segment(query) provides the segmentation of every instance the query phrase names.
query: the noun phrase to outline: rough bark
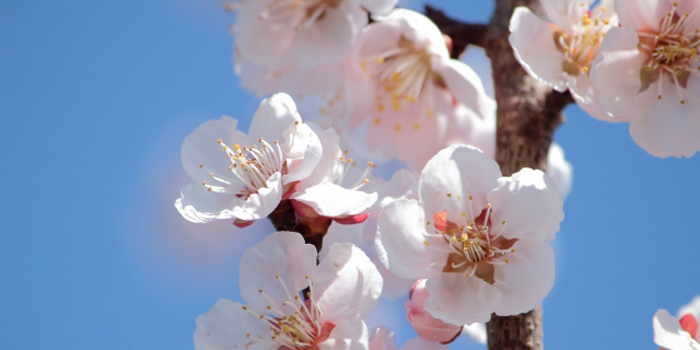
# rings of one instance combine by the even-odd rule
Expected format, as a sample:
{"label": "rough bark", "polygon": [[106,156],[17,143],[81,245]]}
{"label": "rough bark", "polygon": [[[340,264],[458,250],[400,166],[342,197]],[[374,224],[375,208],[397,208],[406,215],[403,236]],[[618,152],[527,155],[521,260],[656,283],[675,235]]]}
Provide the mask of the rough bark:
{"label": "rough bark", "polygon": [[[478,25],[462,23],[448,18],[441,12],[431,9],[426,9],[426,13],[440,26],[445,26],[445,30],[458,36],[452,38],[456,53],[457,44],[477,44],[483,47],[491,61],[495,94],[498,107],[497,111],[496,160],[500,166],[504,176],[509,176],[525,167],[546,170],[547,155],[555,130],[563,120],[561,112],[565,106],[573,101],[569,93],[559,93],[531,78],[523,69],[515,58],[508,40],[510,19],[514,9],[518,6],[527,6],[539,15],[543,15],[538,0],[496,0],[496,9],[486,30],[480,29],[462,38],[460,35],[471,28],[482,28]],[[504,317],[493,314],[487,325],[488,339],[488,350],[543,350],[542,311],[541,305],[525,314]]]}

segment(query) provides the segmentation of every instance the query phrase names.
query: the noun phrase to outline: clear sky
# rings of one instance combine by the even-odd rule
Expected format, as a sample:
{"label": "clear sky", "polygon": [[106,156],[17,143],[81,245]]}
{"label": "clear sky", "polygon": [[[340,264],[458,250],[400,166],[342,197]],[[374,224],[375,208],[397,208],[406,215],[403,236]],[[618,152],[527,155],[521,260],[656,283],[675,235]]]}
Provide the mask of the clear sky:
{"label": "clear sky", "polygon": [[[1,1],[0,6],[0,181],[0,343],[4,349],[191,349],[196,316],[205,312],[221,297],[237,300],[237,267],[241,252],[273,230],[265,221],[242,232],[228,222],[197,226],[181,220],[172,203],[188,180],[181,167],[179,155],[182,139],[203,122],[224,114],[236,117],[245,130],[260,100],[240,88],[231,63],[232,40],[226,29],[234,16],[223,11],[220,0],[58,1]],[[700,155],[690,159],[654,159],[632,142],[626,124],[600,123],[573,106],[567,110],[567,121],[555,135],[574,167],[574,187],[565,205],[566,217],[555,243],[557,277],[553,291],[544,301],[545,343],[549,349],[653,349],[651,319],[657,308],[667,308],[672,314],[700,291],[699,249],[700,245]],[[457,18],[486,21],[494,5],[485,0],[431,0]],[[400,345],[415,335],[403,318],[403,301],[382,302],[370,322],[386,321],[396,332]],[[465,339],[458,346],[479,349]]]}

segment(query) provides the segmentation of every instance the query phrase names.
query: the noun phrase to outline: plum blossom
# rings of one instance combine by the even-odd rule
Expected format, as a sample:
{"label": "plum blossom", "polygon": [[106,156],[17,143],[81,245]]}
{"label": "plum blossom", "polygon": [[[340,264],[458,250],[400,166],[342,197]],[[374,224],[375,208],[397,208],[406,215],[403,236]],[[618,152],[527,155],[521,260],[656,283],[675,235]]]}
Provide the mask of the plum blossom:
{"label": "plum blossom", "polygon": [[517,58],[527,72],[534,78],[560,92],[569,90],[580,107],[592,116],[607,121],[621,121],[625,119],[610,117],[597,96],[589,74],[595,58],[607,31],[618,24],[618,19],[612,6],[613,0],[604,0],[591,8],[595,0],[542,0],[541,4],[547,16],[552,22],[547,22],[535,15],[529,8],[522,6],[516,8],[511,19],[509,40]]}
{"label": "plum blossom", "polygon": [[609,30],[600,48],[591,73],[596,90],[605,108],[614,115],[630,113],[630,133],[635,142],[654,157],[690,157],[700,149],[700,74],[700,55],[698,51],[700,44],[700,0],[687,0],[675,2],[664,0],[617,0],[614,5],[619,17],[620,26]]}
{"label": "plum blossom", "polygon": [[681,308],[678,312],[678,319],[670,315],[667,310],[663,309],[658,310],[654,316],[653,320],[654,336],[654,342],[658,345],[666,349],[673,350],[696,350],[700,349],[700,343],[697,342],[700,338],[700,330],[698,326],[698,321],[700,318],[700,296],[696,296],[691,303]]}
{"label": "plum blossom", "polygon": [[[366,27],[348,62],[346,84],[343,90],[346,97],[345,105],[353,108],[349,111],[351,128],[366,127],[368,148],[396,157],[417,172],[438,151],[448,145],[448,134],[456,128],[471,124],[460,120],[467,118],[482,119],[487,115],[495,113],[495,103],[486,94],[478,76],[470,67],[459,61],[451,59],[443,35],[434,23],[420,13],[404,9],[398,9],[383,17],[374,16],[377,21]],[[457,108],[468,109],[470,114]],[[462,130],[461,135],[468,134]]]}
{"label": "plum blossom", "polygon": [[489,321],[492,312],[501,315],[514,315],[533,309],[552,289],[554,278],[554,265],[552,248],[546,243],[554,238],[564,217],[562,200],[551,179],[542,171],[525,168],[510,177],[503,177],[497,163],[472,146],[455,145],[441,151],[429,161],[421,173],[419,183],[419,200],[398,199],[385,207],[379,217],[376,244],[377,253],[381,261],[393,273],[402,278],[427,279],[426,286],[430,295],[423,306],[432,316],[445,322],[458,325]]}
{"label": "plum blossom", "polygon": [[323,257],[328,254],[327,246],[333,243],[351,243],[363,250],[373,261],[385,282],[382,292],[382,296],[392,299],[396,299],[408,294],[415,280],[400,278],[389,271],[376,256],[374,245],[377,228],[377,219],[382,209],[397,198],[417,198],[417,181],[412,173],[404,168],[396,171],[390,180],[385,182],[380,178],[373,178],[363,189],[367,191],[376,191],[378,199],[367,212],[368,216],[365,222],[358,225],[331,225],[324,239],[324,246],[318,256]]}
{"label": "plum blossom", "polygon": [[375,166],[372,162],[368,163],[366,169],[358,176],[349,175],[351,169],[357,168],[356,162],[341,150],[339,138],[333,127],[317,133],[323,148],[323,152],[319,162],[310,176],[300,181],[298,191],[291,196],[292,203],[299,214],[308,218],[330,218],[337,222],[346,224],[363,222],[369,216],[365,212],[377,201],[377,192],[370,193],[359,190],[370,181],[367,177]]}
{"label": "plum blossom", "polygon": [[[324,79],[326,73],[332,73],[339,70],[364,26],[368,24],[368,13],[382,14],[390,11],[398,0],[240,0],[227,6],[237,12],[237,18],[231,30],[235,38],[234,58],[236,65],[236,72],[241,75],[245,87],[266,94],[281,88],[289,92],[299,92],[307,88],[317,92],[343,80]],[[304,84],[299,84],[294,78],[304,77]]]}
{"label": "plum blossom", "polygon": [[[378,271],[363,252],[350,244],[334,244],[327,255],[316,267],[316,250],[312,245],[306,244],[300,234],[293,232],[277,232],[268,236],[261,242],[244,252],[240,266],[239,284],[242,298],[247,304],[221,299],[205,314],[198,317],[194,339],[196,349],[201,350],[238,348],[255,349],[368,349],[368,332],[364,320],[374,306],[382,288],[382,281]],[[305,290],[305,298],[299,296]]]}
{"label": "plum blossom", "polygon": [[252,120],[248,135],[237,129],[237,120],[227,116],[202,124],[184,140],[181,151],[183,167],[194,183],[183,188],[174,205],[185,219],[198,223],[208,222],[217,219],[234,219],[237,226],[245,226],[270,214],[283,198],[287,198],[298,186],[299,181],[309,176],[321,158],[322,150],[319,138],[311,128],[302,122],[293,100],[287,94],[278,94],[262,101]]}

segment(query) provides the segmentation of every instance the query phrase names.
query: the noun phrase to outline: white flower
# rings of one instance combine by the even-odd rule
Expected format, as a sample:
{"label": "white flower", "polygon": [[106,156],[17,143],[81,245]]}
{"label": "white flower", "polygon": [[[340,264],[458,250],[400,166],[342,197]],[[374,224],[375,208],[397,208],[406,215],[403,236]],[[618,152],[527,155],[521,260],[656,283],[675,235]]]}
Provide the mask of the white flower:
{"label": "white flower", "polygon": [[[350,244],[337,244],[331,247],[329,254],[316,267],[316,250],[312,245],[306,244],[297,232],[277,232],[268,236],[261,242],[245,251],[241,262],[239,280],[241,296],[247,305],[224,299],[219,300],[214,307],[205,314],[197,318],[197,328],[195,332],[195,348],[199,350],[241,348],[252,350],[303,349],[368,349],[368,333],[364,320],[374,306],[382,288],[382,280],[376,269],[363,252]],[[306,301],[299,294],[307,288]]]}
{"label": "white flower", "polygon": [[674,2],[663,0],[619,0],[614,3],[619,17],[620,27],[614,27],[608,32],[593,66],[592,75],[595,87],[602,103],[614,115],[630,113],[630,132],[635,142],[649,153],[657,157],[690,157],[700,149],[700,74],[700,55],[698,51],[700,47],[700,0],[687,0]]}
{"label": "white flower", "polygon": [[382,292],[382,296],[392,299],[397,299],[407,294],[415,281],[411,279],[400,278],[389,271],[376,256],[374,245],[377,228],[377,219],[382,209],[397,198],[417,198],[417,182],[414,176],[407,169],[402,169],[394,173],[391,180],[385,182],[380,178],[374,178],[365,186],[365,190],[377,191],[378,199],[367,212],[368,216],[365,222],[358,225],[331,225],[324,239],[324,245],[318,257],[325,257],[328,253],[328,246],[333,243],[351,243],[363,250],[372,260],[382,276],[385,283]]}
{"label": "white flower", "polygon": [[357,177],[355,173],[349,176],[351,169],[357,168],[356,163],[341,150],[339,138],[334,129],[330,128],[318,133],[323,149],[323,153],[319,162],[310,176],[300,181],[299,190],[291,196],[292,203],[297,209],[298,214],[312,218],[318,216],[333,219],[341,223],[356,223],[364,221],[369,216],[365,212],[377,201],[377,192],[370,193],[359,190],[370,181],[367,177],[375,166],[370,161],[364,172]]}
{"label": "white flower", "polygon": [[401,277],[417,279],[425,278],[430,295],[424,307],[432,316],[452,324],[468,324],[488,321],[491,314],[512,315],[528,311],[540,303],[552,288],[554,277],[553,251],[545,242],[553,239],[564,216],[561,198],[550,178],[542,171],[525,168],[510,177],[503,177],[497,164],[482,152],[470,146],[458,145],[444,149],[431,159],[423,170],[419,182],[419,201],[399,199],[388,205],[380,214],[376,242],[377,254],[390,271]]}
{"label": "white flower", "polygon": [[552,23],[545,22],[525,6],[516,8],[511,19],[509,40],[514,50],[517,59],[531,76],[560,92],[569,90],[579,106],[592,116],[607,121],[621,121],[621,118],[611,118],[600,102],[594,89],[589,72],[605,34],[611,28],[617,25],[617,18],[612,6],[613,0],[604,0],[589,10],[594,0],[541,0],[541,4]]}
{"label": "white flower", "polygon": [[[299,70],[305,72],[304,76],[310,74],[319,66],[339,64],[347,57],[361,30],[368,22],[368,13],[386,13],[392,9],[398,0],[241,0],[228,6],[237,12],[237,17],[232,29],[236,42],[235,60],[241,69],[238,73],[247,74],[246,68],[260,69],[264,73],[254,78],[255,74],[245,76],[246,86],[252,87],[260,93],[266,91],[264,85],[278,83],[282,87],[294,87],[294,71]],[[297,87],[301,88],[306,82],[297,81]],[[257,68],[249,67],[254,62]]]}
{"label": "white flower", "polygon": [[653,318],[654,338],[654,342],[658,345],[670,350],[700,350],[700,344],[698,340],[700,337],[700,330],[697,322],[700,317],[700,296],[696,296],[691,303],[679,309],[678,314],[680,320],[670,315],[667,310],[661,309],[657,311]]}
{"label": "white flower", "polygon": [[[357,127],[364,123],[368,129],[367,136],[368,147],[399,159],[417,172],[438,151],[448,145],[448,134],[466,123],[456,122],[461,118],[482,118],[495,112],[495,103],[486,94],[479,78],[471,68],[462,62],[451,59],[442,33],[428,18],[416,12],[404,9],[398,9],[384,17],[375,17],[378,21],[366,27],[349,61],[345,88],[346,106],[351,106],[351,127]],[[471,110],[470,115],[456,110],[461,105]],[[462,136],[468,131],[461,131]]]}
{"label": "white flower", "polygon": [[217,219],[235,219],[236,225],[245,226],[255,220],[266,217],[276,208],[282,198],[291,194],[300,180],[309,176],[320,159],[322,151],[320,141],[311,128],[302,122],[292,99],[287,94],[278,94],[263,100],[251,123],[248,135],[236,129],[237,121],[229,116],[204,123],[184,140],[181,152],[183,167],[195,184],[190,184],[181,190],[181,197],[174,203],[182,216],[191,222],[207,222]]}

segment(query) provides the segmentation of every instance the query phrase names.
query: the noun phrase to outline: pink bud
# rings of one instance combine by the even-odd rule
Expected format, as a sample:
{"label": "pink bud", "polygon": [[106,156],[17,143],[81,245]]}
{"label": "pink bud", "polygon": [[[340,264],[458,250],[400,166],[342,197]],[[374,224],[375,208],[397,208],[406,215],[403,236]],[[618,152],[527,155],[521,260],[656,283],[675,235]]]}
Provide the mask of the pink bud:
{"label": "pink bud", "polygon": [[691,335],[691,337],[695,338],[696,332],[697,334],[698,326],[697,322],[695,319],[692,314],[685,314],[679,321],[680,324],[682,329],[687,332]]}
{"label": "pink bud", "polygon": [[452,342],[461,334],[462,326],[448,324],[431,316],[423,307],[426,300],[430,295],[426,287],[426,280],[422,280],[417,280],[413,286],[409,295],[409,301],[405,303],[407,317],[417,334],[422,338],[426,340],[438,342],[445,344]]}

